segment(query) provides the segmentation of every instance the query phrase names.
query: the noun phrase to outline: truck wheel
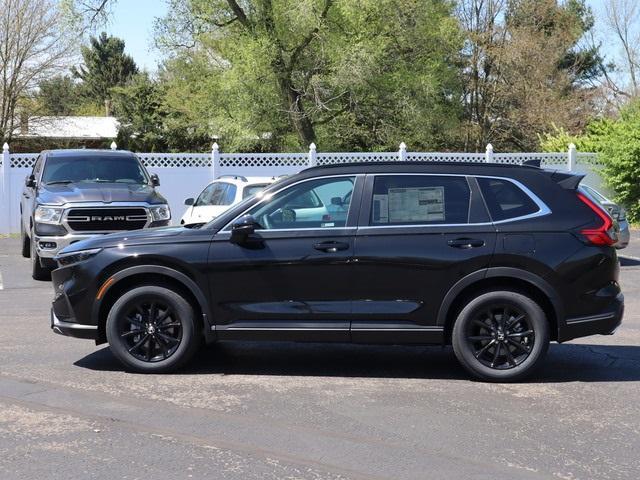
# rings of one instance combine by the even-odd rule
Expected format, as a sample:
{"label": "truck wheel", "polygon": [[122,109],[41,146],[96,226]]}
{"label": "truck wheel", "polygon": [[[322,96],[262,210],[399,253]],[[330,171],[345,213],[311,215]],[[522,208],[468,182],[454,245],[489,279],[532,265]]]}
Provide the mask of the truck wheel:
{"label": "truck wheel", "polygon": [[106,323],[106,335],[112,352],[127,369],[142,373],[164,373],[173,371],[185,365],[200,347],[200,335],[196,328],[193,309],[187,300],[175,291],[159,286],[147,285],[135,288],[127,292],[118,299],[110,309]]}
{"label": "truck wheel", "polygon": [[498,382],[510,382],[520,380],[532,374],[543,360],[549,346],[549,324],[543,311],[537,303],[523,294],[511,291],[492,291],[480,295],[469,302],[459,314],[453,327],[452,342],[455,354],[462,365],[474,376],[482,380]]}
{"label": "truck wheel", "polygon": [[37,253],[32,235],[30,242],[29,240],[30,248],[30,254],[32,266],[32,278],[36,280],[46,281],[51,279],[51,271],[47,268],[43,267],[40,262],[40,258]]}
{"label": "truck wheel", "polygon": [[23,223],[21,218],[20,222],[21,246],[21,253],[24,258],[29,258],[31,253],[30,240],[25,231]]}

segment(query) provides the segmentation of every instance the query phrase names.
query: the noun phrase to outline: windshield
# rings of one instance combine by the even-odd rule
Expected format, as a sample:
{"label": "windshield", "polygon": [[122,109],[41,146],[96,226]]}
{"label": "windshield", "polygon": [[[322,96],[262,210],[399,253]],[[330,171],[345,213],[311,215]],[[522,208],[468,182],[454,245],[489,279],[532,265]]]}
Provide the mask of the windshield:
{"label": "windshield", "polygon": [[242,194],[244,199],[248,197],[252,196],[263,190],[268,184],[264,183],[266,184],[253,184],[245,187]]}
{"label": "windshield", "polygon": [[130,156],[89,155],[83,156],[54,156],[47,158],[42,179],[43,184],[92,182],[105,183],[147,184],[148,180],[146,173],[136,157]]}

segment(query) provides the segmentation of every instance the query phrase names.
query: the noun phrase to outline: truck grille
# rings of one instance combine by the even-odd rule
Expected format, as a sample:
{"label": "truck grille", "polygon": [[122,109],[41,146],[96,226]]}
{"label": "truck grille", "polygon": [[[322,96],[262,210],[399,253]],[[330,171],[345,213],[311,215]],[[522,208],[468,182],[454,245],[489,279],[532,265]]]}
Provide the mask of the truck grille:
{"label": "truck grille", "polygon": [[71,230],[76,231],[112,231],[133,230],[143,228],[146,224],[148,220],[148,215],[146,209],[137,207],[132,208],[73,208],[68,212],[66,220]]}

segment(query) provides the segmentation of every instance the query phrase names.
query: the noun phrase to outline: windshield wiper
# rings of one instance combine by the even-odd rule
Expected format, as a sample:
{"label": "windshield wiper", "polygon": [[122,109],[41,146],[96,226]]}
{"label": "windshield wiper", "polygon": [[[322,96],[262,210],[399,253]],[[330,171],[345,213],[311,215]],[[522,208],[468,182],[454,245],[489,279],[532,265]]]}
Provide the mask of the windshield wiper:
{"label": "windshield wiper", "polygon": [[74,183],[74,181],[72,180],[59,180],[61,181],[56,181],[46,182],[45,185],[49,185],[64,184]]}

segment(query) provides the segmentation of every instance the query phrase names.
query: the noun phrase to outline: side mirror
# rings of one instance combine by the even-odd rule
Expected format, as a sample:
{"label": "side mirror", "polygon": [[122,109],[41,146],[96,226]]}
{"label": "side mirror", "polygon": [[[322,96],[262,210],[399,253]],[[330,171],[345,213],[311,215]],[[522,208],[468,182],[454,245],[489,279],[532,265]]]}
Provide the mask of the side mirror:
{"label": "side mirror", "polygon": [[194,198],[188,198],[184,200],[184,205],[189,206],[190,206],[194,205],[195,201]]}
{"label": "side mirror", "polygon": [[30,188],[34,188],[36,187],[35,176],[33,175],[27,175],[25,179],[25,186]]}
{"label": "side mirror", "polygon": [[341,197],[332,197],[331,199],[331,203],[332,205],[341,206],[343,205],[343,201]]}
{"label": "side mirror", "polygon": [[151,174],[151,182],[154,187],[160,186],[160,181],[158,175],[154,173],[155,174]]}
{"label": "side mirror", "polygon": [[255,230],[262,228],[252,215],[246,215],[236,220],[232,225],[231,236],[231,242],[238,244],[246,242],[249,236],[255,232]]}

